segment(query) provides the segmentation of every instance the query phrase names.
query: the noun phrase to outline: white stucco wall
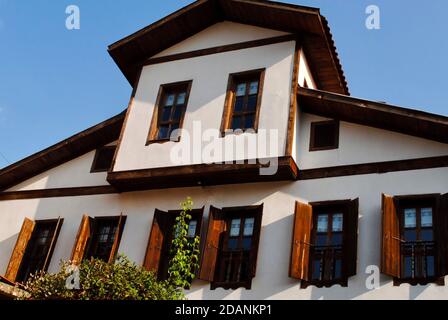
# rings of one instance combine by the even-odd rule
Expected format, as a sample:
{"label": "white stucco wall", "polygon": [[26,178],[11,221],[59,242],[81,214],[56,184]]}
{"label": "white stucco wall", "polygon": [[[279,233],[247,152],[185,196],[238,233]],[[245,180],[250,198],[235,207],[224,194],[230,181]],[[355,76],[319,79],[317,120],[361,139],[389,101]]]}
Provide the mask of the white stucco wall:
{"label": "white stucco wall", "polygon": [[[438,193],[448,192],[448,170],[442,168],[404,172],[344,177],[294,182],[265,183],[208,187],[202,187],[128,193],[122,194],[12,201],[0,201],[0,273],[4,274],[12,250],[24,218],[45,219],[60,216],[65,218],[50,266],[50,272],[57,270],[59,260],[69,258],[82,215],[101,216],[125,214],[127,219],[119,251],[138,263],[142,263],[149,235],[154,209],[176,209],[179,202],[187,196],[193,197],[196,207],[206,206],[205,214],[207,218],[210,205],[222,207],[259,204],[264,202],[264,207],[256,278],[254,278],[251,290],[240,289],[227,291],[222,289],[210,290],[208,283],[196,280],[192,289],[188,293],[189,299],[394,299],[448,299],[448,286],[440,287],[432,285],[410,287],[408,284],[393,288],[391,279],[381,275],[381,287],[376,290],[367,290],[365,286],[366,275],[365,270],[368,265],[379,265],[380,259],[381,216],[380,211],[382,192],[394,195]],[[358,274],[349,280],[347,289],[336,286],[321,289],[311,286],[306,289],[300,289],[300,283],[288,277],[294,206],[295,201],[318,201],[359,198],[360,202],[359,214]]]}
{"label": "white stucco wall", "polygon": [[[158,91],[161,84],[170,83],[187,80],[193,80],[190,96],[184,120],[184,129],[193,135],[193,125],[195,121],[199,122],[203,130],[210,129],[219,130],[221,123],[229,74],[262,68],[266,68],[259,121],[259,129],[274,130],[278,131],[277,148],[268,148],[267,153],[260,149],[253,152],[237,152],[230,158],[229,153],[217,157],[218,160],[237,160],[251,158],[283,155],[284,153],[289,101],[295,41],[291,41],[272,45],[247,49],[147,66],[143,70],[133,104],[126,122],[126,126],[115,164],[114,171],[118,171],[203,163],[201,158],[190,159],[185,162],[179,163],[170,159],[170,151],[173,147],[188,146],[188,140],[184,134],[180,142],[155,143],[145,146]],[[235,139],[240,140],[251,138],[257,139],[259,135],[246,133],[239,136],[231,135],[224,138],[217,138],[212,141],[215,146],[226,141]],[[194,142],[194,147],[199,147],[200,143]],[[196,156],[202,153],[194,152]],[[205,142],[204,147],[209,143]]]}

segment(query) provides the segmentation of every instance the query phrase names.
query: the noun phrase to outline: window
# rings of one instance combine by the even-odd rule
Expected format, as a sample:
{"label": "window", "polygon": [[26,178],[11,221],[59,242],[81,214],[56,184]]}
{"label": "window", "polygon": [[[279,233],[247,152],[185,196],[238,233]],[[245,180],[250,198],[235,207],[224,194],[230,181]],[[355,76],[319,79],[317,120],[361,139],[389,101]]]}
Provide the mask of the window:
{"label": "window", "polygon": [[[154,111],[149,133],[147,143],[156,142],[170,141],[172,133],[177,129],[181,129],[187,106],[192,83],[192,81],[163,85],[161,86]],[[176,136],[175,140],[181,139],[180,136]]]}
{"label": "window", "polygon": [[105,172],[110,171],[116,147],[117,146],[104,146],[96,151],[93,163],[92,164],[91,172]]}
{"label": "window", "polygon": [[291,259],[290,276],[302,280],[301,287],[305,288],[310,285],[314,285],[318,287],[329,287],[335,284],[347,286],[349,277],[356,274],[357,252],[358,200],[350,200],[331,201],[307,204],[297,202],[294,223],[294,235]]}
{"label": "window", "polygon": [[250,289],[252,284],[252,280],[255,276],[263,206],[259,206],[237,207],[220,209],[211,207],[209,219],[209,225],[208,230],[199,278],[211,282],[211,290],[220,287],[227,289],[236,289],[240,287]]}
{"label": "window", "polygon": [[310,151],[328,150],[333,149],[337,149],[339,142],[339,121],[329,120],[331,121],[311,122],[310,145]]}
{"label": "window", "polygon": [[[445,259],[446,255],[446,207],[442,204],[446,203],[447,196],[435,195],[409,196],[402,196],[394,197],[383,195],[383,233],[382,272],[394,277],[394,284],[408,283],[412,285],[434,283],[443,284],[443,276],[448,273]],[[388,239],[385,237],[389,234]]]}
{"label": "window", "polygon": [[[168,274],[169,264],[172,257],[171,247],[172,245],[172,241],[176,233],[175,227],[176,223],[175,219],[179,216],[180,212],[179,210],[163,211],[156,209],[154,216],[146,255],[144,265],[146,269],[156,272],[159,280],[164,280],[168,279]],[[189,213],[192,217],[188,222],[189,226],[187,235],[191,240],[200,235],[202,222],[203,208],[193,210]]]}
{"label": "window", "polygon": [[10,281],[22,283],[27,281],[30,275],[40,271],[47,271],[62,223],[63,219],[33,221],[28,219],[25,219],[10,261],[7,271],[6,276]]}
{"label": "window", "polygon": [[116,256],[127,216],[119,215],[121,216],[105,217],[98,217],[92,218],[87,216],[83,216],[73,250],[71,259],[74,264],[79,264],[82,259],[88,259],[93,258],[100,259],[107,262],[113,262]]}
{"label": "window", "polygon": [[221,128],[223,136],[227,131],[240,129],[243,131],[250,129],[257,130],[258,126],[258,121],[261,101],[264,77],[265,69],[234,74],[230,75],[222,123]]}

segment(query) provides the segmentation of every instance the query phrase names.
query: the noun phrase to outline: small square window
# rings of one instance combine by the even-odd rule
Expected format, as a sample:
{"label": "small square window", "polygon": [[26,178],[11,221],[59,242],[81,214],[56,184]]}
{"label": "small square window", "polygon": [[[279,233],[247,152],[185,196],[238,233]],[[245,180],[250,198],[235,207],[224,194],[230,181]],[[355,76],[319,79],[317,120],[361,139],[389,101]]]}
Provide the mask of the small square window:
{"label": "small square window", "polygon": [[337,121],[331,120],[329,121],[315,122],[311,123],[310,146],[310,151],[328,150],[333,149],[337,149],[339,144],[339,122]]}
{"label": "small square window", "polygon": [[92,164],[91,172],[108,172],[111,167],[114,155],[116,148],[116,146],[106,146],[97,150],[95,154],[94,160]]}

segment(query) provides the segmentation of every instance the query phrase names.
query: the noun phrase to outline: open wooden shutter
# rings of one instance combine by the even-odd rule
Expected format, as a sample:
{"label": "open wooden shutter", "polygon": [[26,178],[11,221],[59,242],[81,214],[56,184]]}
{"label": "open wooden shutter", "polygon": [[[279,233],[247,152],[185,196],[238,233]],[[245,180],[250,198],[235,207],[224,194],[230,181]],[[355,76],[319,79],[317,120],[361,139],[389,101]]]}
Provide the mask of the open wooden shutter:
{"label": "open wooden shutter", "polygon": [[215,268],[217,260],[219,248],[220,235],[225,231],[226,225],[225,221],[223,219],[221,210],[211,206],[210,208],[208,228],[204,250],[202,258],[201,268],[199,276],[199,279],[211,282],[215,279],[214,278]]}
{"label": "open wooden shutter", "polygon": [[437,236],[436,241],[438,257],[437,276],[442,277],[448,274],[448,194],[440,196],[437,202],[436,230],[436,234]]}
{"label": "open wooden shutter", "polygon": [[45,260],[44,264],[42,268],[43,271],[47,271],[51,260],[58,236],[63,223],[64,219],[60,217],[58,217],[54,231],[52,238]]}
{"label": "open wooden shutter", "polygon": [[114,262],[117,254],[122,234],[126,220],[126,216],[124,216],[120,214],[117,227],[116,233],[115,233],[113,246],[112,246],[108,262],[110,263]]}
{"label": "open wooden shutter", "polygon": [[166,212],[156,209],[154,214],[152,226],[149,239],[145,257],[144,264],[145,269],[153,272],[158,273],[162,249],[163,249],[164,239],[167,234],[167,225],[170,218],[170,215]]}
{"label": "open wooden shutter", "polygon": [[393,196],[382,194],[382,245],[381,268],[381,272],[390,276],[399,278],[401,268],[400,247],[401,241],[400,235],[399,220]]}
{"label": "open wooden shutter", "polygon": [[344,232],[344,268],[345,276],[350,277],[356,275],[357,263],[357,252],[358,230],[359,198],[354,200],[350,201],[345,221]]}
{"label": "open wooden shutter", "polygon": [[296,202],[295,215],[294,219],[293,232],[292,246],[290,266],[289,275],[290,277],[302,280],[308,280],[309,276],[309,259],[312,223],[312,206],[301,202]]}
{"label": "open wooden shutter", "polygon": [[27,218],[25,218],[13,251],[9,262],[5,276],[9,281],[15,282],[21,263],[30,239],[32,235],[35,226],[35,222]]}
{"label": "open wooden shutter", "polygon": [[256,214],[254,223],[253,242],[250,254],[250,258],[251,270],[250,276],[253,278],[256,274],[257,260],[259,245],[261,229],[262,219],[263,208],[263,204],[259,206],[258,206]]}
{"label": "open wooden shutter", "polygon": [[85,252],[88,242],[91,237],[91,234],[93,230],[92,226],[93,222],[93,218],[86,215],[84,215],[81,222],[72,252],[71,258],[72,264],[79,265],[84,258]]}

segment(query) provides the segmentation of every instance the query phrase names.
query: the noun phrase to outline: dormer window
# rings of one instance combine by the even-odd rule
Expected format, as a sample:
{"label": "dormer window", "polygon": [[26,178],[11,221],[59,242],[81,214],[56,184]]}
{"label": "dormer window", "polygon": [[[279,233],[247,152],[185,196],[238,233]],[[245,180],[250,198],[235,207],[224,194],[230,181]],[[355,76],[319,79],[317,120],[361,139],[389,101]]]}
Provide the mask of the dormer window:
{"label": "dormer window", "polygon": [[[187,106],[192,81],[163,85],[160,88],[151,123],[147,144],[154,142],[161,142],[173,140],[171,135],[176,129],[181,129]],[[181,136],[175,136],[174,140],[178,140]]]}
{"label": "dormer window", "polygon": [[264,69],[230,75],[223,118],[221,128],[223,135],[228,131],[240,130],[244,131],[251,129],[256,131],[258,127],[259,109],[260,109],[262,92],[264,75]]}

